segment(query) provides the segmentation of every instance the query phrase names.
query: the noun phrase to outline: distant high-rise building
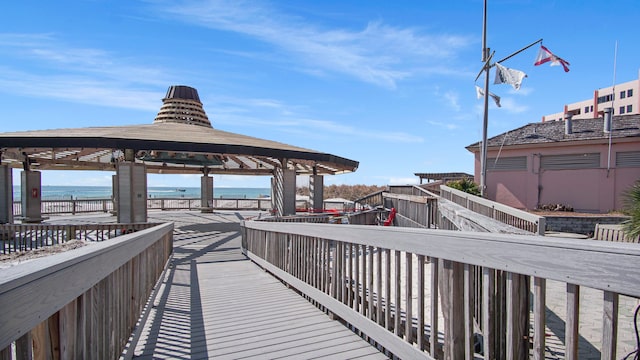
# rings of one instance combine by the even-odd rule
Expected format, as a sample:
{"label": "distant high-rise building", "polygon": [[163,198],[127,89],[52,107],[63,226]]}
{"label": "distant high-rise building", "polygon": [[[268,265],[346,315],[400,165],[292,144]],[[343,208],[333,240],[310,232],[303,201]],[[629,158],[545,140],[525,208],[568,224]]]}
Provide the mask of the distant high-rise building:
{"label": "distant high-rise building", "polygon": [[607,107],[612,109],[612,114],[619,115],[631,115],[640,114],[640,79],[631,81],[604,88],[594,90],[593,98],[565,105],[563,111],[557,113],[546,115],[542,117],[542,122],[564,120],[566,114],[572,115],[572,119],[591,119],[601,117]]}

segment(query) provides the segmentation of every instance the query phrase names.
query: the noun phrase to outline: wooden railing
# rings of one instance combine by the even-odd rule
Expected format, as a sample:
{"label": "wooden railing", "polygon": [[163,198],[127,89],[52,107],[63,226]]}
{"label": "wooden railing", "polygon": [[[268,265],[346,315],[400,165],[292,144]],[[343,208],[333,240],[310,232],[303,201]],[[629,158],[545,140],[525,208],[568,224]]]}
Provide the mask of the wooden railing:
{"label": "wooden railing", "polygon": [[[104,199],[88,199],[48,200],[41,200],[41,214],[72,214],[98,212],[108,212],[114,210],[113,202],[109,197]],[[22,216],[22,206],[20,201],[13,201],[13,210],[14,216]]]}
{"label": "wooden railing", "polygon": [[[577,359],[578,353],[579,289],[583,287],[603,290],[603,314],[601,355],[604,360],[616,358],[618,299],[620,294],[640,298],[640,250],[635,244],[595,242],[586,240],[548,238],[534,235],[508,235],[425,229],[413,229],[350,225],[276,223],[248,221],[243,223],[243,248],[252,260],[318,304],[328,312],[349,324],[392,354],[401,358],[435,358],[472,359],[481,356],[485,359],[507,358],[522,359],[532,356],[537,359],[545,359],[546,281],[550,280],[566,283],[566,301],[568,312],[565,329],[565,359]],[[496,297],[496,272],[501,273],[506,291],[502,300]],[[532,284],[532,338],[529,337],[529,280]],[[477,315],[474,310],[475,297],[481,297],[482,311]],[[481,339],[482,354],[475,353],[474,339]],[[480,335],[474,325],[480,322],[484,323]],[[478,269],[479,282],[474,280],[474,268]],[[498,323],[504,323],[504,331],[498,331]],[[443,321],[438,320],[439,311],[443,312]]]}
{"label": "wooden railing", "polygon": [[409,195],[405,195],[390,193],[383,194],[385,204],[385,208],[389,208],[394,207],[397,211],[397,226],[404,227],[435,228],[438,223],[438,217],[437,198],[432,196]]}
{"label": "wooden railing", "polygon": [[535,234],[544,235],[545,231],[545,218],[492,201],[476,196],[442,185],[440,186],[440,196],[477,213],[495,219],[504,223]]}
{"label": "wooden railing", "polygon": [[72,240],[93,241],[102,241],[126,234],[149,228],[159,224],[154,223],[114,223],[110,224],[76,224],[70,225],[48,224],[0,224],[0,253],[7,254],[18,251],[28,251],[44,247],[58,245]]}
{"label": "wooden railing", "polygon": [[354,207],[359,208],[365,209],[369,208],[370,209],[379,206],[383,205],[383,195],[387,190],[381,190],[365,196],[354,201]]}
{"label": "wooden railing", "polygon": [[150,295],[172,252],[173,224],[168,223],[117,238],[34,260],[2,270],[3,275],[0,281],[0,344],[0,356],[8,359],[14,350],[18,359],[115,359],[119,357],[132,333]]}
{"label": "wooden railing", "polygon": [[[41,200],[41,215],[88,213],[97,212],[110,212],[114,211],[114,203],[112,199],[85,199],[63,200]],[[227,210],[267,210],[271,208],[271,200],[262,198],[248,199],[214,198],[211,206],[216,209]],[[201,208],[201,198],[148,198],[147,203],[147,209],[174,210],[192,210]],[[14,216],[19,217],[22,215],[22,206],[20,201],[14,201],[13,206],[13,210]]]}

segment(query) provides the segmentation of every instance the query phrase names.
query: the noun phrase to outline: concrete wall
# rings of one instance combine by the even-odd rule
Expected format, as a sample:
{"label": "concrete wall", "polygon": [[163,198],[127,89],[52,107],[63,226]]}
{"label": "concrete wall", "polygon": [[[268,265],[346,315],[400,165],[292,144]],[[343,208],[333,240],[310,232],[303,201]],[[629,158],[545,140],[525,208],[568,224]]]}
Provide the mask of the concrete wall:
{"label": "concrete wall", "polygon": [[591,216],[587,217],[573,216],[551,215],[553,216],[545,216],[546,222],[546,231],[551,231],[575,233],[592,236],[594,232],[596,224],[619,224],[626,220],[628,217],[618,216],[603,216],[595,217]]}

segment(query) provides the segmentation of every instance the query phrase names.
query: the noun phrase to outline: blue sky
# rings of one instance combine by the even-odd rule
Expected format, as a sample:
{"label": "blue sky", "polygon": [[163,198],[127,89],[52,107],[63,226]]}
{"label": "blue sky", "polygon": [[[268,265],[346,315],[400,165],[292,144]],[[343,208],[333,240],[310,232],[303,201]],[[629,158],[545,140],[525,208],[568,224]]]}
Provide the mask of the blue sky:
{"label": "blue sky", "polygon": [[[404,184],[417,182],[416,172],[473,172],[473,156],[464,147],[482,139],[482,101],[476,98],[474,79],[481,67],[482,0],[424,1],[213,1],[191,0],[105,1],[8,1],[0,14],[0,89],[2,100],[2,132],[41,129],[152,123],[169,85],[188,85],[196,88],[214,128],[327,152],[361,162],[354,174],[325,177],[325,184]],[[609,1],[506,1],[489,1],[488,44],[498,60],[541,38],[548,49],[571,63],[569,74],[560,67],[532,66],[538,51],[537,45],[502,64],[528,73],[519,92],[508,85],[493,85],[493,71],[490,91],[503,98],[501,109],[491,104],[489,115],[489,137],[540,120],[543,115],[562,111],[563,104],[590,98],[594,89],[610,86],[614,80],[614,49],[618,41],[616,79],[618,83],[637,79],[640,66],[637,22],[640,6],[636,0]],[[44,172],[42,185],[111,185],[111,172]],[[215,176],[215,186],[269,187],[268,177]],[[148,175],[149,186],[199,186],[199,176]]]}

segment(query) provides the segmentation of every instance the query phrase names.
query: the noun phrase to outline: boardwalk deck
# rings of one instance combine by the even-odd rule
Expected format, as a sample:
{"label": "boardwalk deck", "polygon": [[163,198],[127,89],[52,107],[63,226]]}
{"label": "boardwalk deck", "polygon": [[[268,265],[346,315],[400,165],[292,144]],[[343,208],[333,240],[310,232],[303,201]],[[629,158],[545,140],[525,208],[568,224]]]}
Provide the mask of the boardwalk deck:
{"label": "boardwalk deck", "polygon": [[333,359],[350,358],[384,359],[384,355],[336,321],[331,319],[303,298],[243,256],[240,250],[239,222],[243,216],[233,213],[204,214],[183,212],[172,218],[171,213],[153,213],[154,221],[176,221],[175,252],[172,266],[167,273],[134,352],[134,358],[204,359],[208,358],[225,359],[329,358]]}

